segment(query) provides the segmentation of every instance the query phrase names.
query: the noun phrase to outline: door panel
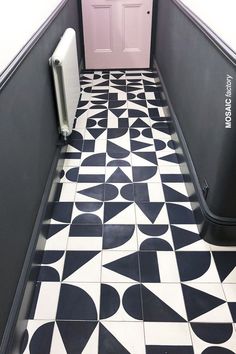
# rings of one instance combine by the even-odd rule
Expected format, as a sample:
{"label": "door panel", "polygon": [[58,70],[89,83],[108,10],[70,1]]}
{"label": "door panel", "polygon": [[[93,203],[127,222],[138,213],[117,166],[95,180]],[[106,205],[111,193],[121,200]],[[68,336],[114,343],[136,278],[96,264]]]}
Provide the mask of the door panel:
{"label": "door panel", "polygon": [[85,63],[87,69],[137,68],[148,68],[150,63],[151,30],[152,20],[152,0],[82,0],[83,19],[85,50]]}
{"label": "door panel", "polygon": [[93,5],[92,8],[91,14],[92,14],[91,18],[91,22],[93,25],[91,29],[93,31],[92,36],[92,41],[93,51],[96,52],[110,52],[112,51],[111,38],[111,6],[105,6]]}
{"label": "door panel", "polygon": [[122,20],[123,24],[122,35],[123,33],[123,51],[126,52],[131,52],[133,51],[140,52],[142,47],[142,30],[141,26],[137,26],[137,23],[141,23],[142,19],[142,15],[141,11],[143,11],[143,10],[140,4],[126,5],[125,3],[123,6]]}

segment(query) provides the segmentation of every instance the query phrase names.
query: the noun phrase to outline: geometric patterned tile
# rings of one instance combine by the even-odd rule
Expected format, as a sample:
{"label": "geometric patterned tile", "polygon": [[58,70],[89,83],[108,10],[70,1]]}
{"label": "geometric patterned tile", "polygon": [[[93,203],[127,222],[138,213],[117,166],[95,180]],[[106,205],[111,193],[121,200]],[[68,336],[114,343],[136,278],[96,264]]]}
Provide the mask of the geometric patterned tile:
{"label": "geometric patterned tile", "polygon": [[175,250],[180,251],[208,251],[210,250],[210,246],[203,240],[199,234],[197,227],[194,225],[183,225],[179,224],[181,225],[171,225],[171,229]]}
{"label": "geometric patterned tile", "polygon": [[[141,251],[139,254],[140,263],[141,281],[144,283],[152,283],[156,282],[169,283],[175,283],[180,282],[179,274],[175,254],[175,252],[162,251],[158,252],[151,251],[145,252]],[[165,265],[168,264],[168,267]]]}
{"label": "geometric patterned tile", "polygon": [[102,252],[96,251],[67,251],[66,254],[64,269],[63,276],[63,282],[99,282],[100,280],[101,253]]}
{"label": "geometric patterned tile", "polygon": [[[148,284],[146,283],[142,285],[142,297],[143,301],[144,321],[147,322],[173,322],[183,323],[187,321],[187,317],[186,312],[182,290],[180,284],[158,284],[152,283]],[[173,298],[173,292],[175,295]]]}
{"label": "geometric patterned tile", "polygon": [[235,353],[236,333],[233,329],[233,325],[230,323],[191,323],[191,334],[193,342],[194,349],[196,353],[223,353],[231,354]]}
{"label": "geometric patterned tile", "polygon": [[137,249],[137,238],[135,225],[127,225],[129,224],[124,225],[116,224],[114,225],[110,224],[106,224],[105,226],[104,224],[103,235],[103,249],[109,250],[113,250],[136,251]]}
{"label": "geometric patterned tile", "polygon": [[135,224],[135,218],[134,205],[132,202],[128,202],[124,201],[126,202],[105,202],[104,205],[104,223],[109,224]]}
{"label": "geometric patterned tile", "polygon": [[190,284],[184,283],[186,284],[182,284],[182,288],[185,300],[185,303],[188,316],[188,320],[192,322],[204,322],[208,323],[215,322],[226,322],[232,322],[232,318],[225,297],[221,284],[209,284],[200,283],[202,284],[193,283],[195,284],[190,283]]}
{"label": "geometric patterned tile", "polygon": [[236,322],[236,284],[222,284],[225,295],[233,320],[233,322]]}
{"label": "geometric patterned tile", "polygon": [[136,202],[164,202],[165,198],[163,192],[162,184],[160,183],[135,183],[134,186],[134,197]]}
{"label": "geometric patterned tile", "polygon": [[103,230],[102,225],[91,225],[87,224],[89,225],[71,225],[69,235],[67,246],[67,250],[76,251],[80,251],[84,250],[91,251],[101,250],[102,248],[102,236]]}
{"label": "geometric patterned tile", "polygon": [[138,225],[137,232],[139,248],[144,251],[152,251],[150,250],[159,251],[169,251],[174,250],[174,247],[171,234],[169,225]]}
{"label": "geometric patterned tile", "polygon": [[97,225],[102,224],[104,210],[104,206],[102,202],[96,202],[76,202],[73,209],[72,218],[72,223],[75,224]]}
{"label": "geometric patterned tile", "polygon": [[[180,251],[176,252],[176,256],[179,269],[180,279],[183,282],[190,281],[194,283],[219,283],[220,281],[218,273],[215,264],[214,260],[210,252],[206,251],[196,251],[184,252]],[[191,263],[191,267],[189,266]]]}
{"label": "geometric patterned tile", "polygon": [[136,216],[138,225],[139,224],[168,224],[169,222],[166,207],[164,202],[153,202],[145,203],[137,202],[135,207],[136,211]]}
{"label": "geometric patterned tile", "polygon": [[36,354],[38,350],[42,351],[42,353],[46,354],[50,354],[51,344],[54,327],[54,321],[42,320],[29,320],[28,322],[27,329],[21,349],[21,352],[25,354],[29,354],[35,352]]}
{"label": "geometric patterned tile", "polygon": [[42,232],[47,239],[42,264],[34,266],[33,271],[39,274],[29,316],[30,320],[22,342],[21,352],[25,354],[168,354],[235,354],[236,339],[236,248],[210,245],[201,238],[194,216],[176,152],[176,145],[172,138],[173,126],[165,97],[157,72],[150,70],[102,70],[81,72],[81,94],[72,133],[68,139],[66,148],[60,157],[65,163],[58,173],[50,225],[43,225]]}
{"label": "geometric patterned tile", "polygon": [[69,232],[69,226],[68,224],[64,224],[58,225],[60,224],[50,224],[49,229],[46,236],[47,240],[45,246],[45,251],[52,250],[64,250],[66,249]]}
{"label": "geometric patterned tile", "polygon": [[99,314],[100,290],[100,283],[63,283],[61,286],[57,312],[56,318],[59,320],[75,320],[94,321],[98,320]]}
{"label": "geometric patterned tile", "polygon": [[137,183],[137,182],[160,183],[161,181],[157,165],[156,167],[149,166],[145,167],[141,166],[136,166],[132,168],[133,172],[133,181]]}
{"label": "geometric patterned tile", "polygon": [[236,252],[227,252],[221,251],[219,252],[213,252],[213,256],[216,264],[217,269],[219,273],[220,279],[222,283],[236,283],[236,259],[235,261]]}
{"label": "geometric patterned tile", "polygon": [[62,171],[60,171],[60,181],[61,183],[70,182],[74,182],[76,183],[78,179],[79,169],[78,167],[64,167]]}
{"label": "geometric patterned tile", "polygon": [[137,252],[123,251],[103,251],[102,258],[102,276],[101,278],[102,282],[125,282],[123,283],[132,282],[137,282],[140,280],[139,271],[138,256]]}
{"label": "geometric patterned tile", "polygon": [[143,324],[139,322],[114,322],[104,321],[100,323],[99,336],[99,349],[98,353],[101,354],[109,353],[120,354],[134,353],[137,354],[145,354],[145,348],[143,328]]}
{"label": "geometric patterned tile", "polygon": [[133,181],[132,174],[132,168],[130,167],[121,167],[117,166],[119,167],[106,167],[106,183],[130,183]]}
{"label": "geometric patterned tile", "polygon": [[95,321],[57,321],[55,324],[54,329],[51,348],[51,353],[61,353],[59,354],[68,353],[70,354],[75,353],[83,353],[87,354],[92,353],[98,354],[95,348],[98,348],[98,323]]}
{"label": "geometric patterned tile", "polygon": [[56,192],[55,201],[66,202],[74,201],[74,197],[75,193],[76,185],[75,183],[57,183],[57,187]]}
{"label": "geometric patterned tile", "polygon": [[59,250],[51,250],[49,251],[44,251],[42,262],[40,268],[38,277],[38,281],[58,282],[61,281],[65,257],[65,251],[63,250],[57,251]]}
{"label": "geometric patterned tile", "polygon": [[177,202],[173,203],[166,203],[169,217],[171,225],[172,224],[195,224],[196,222],[191,208],[191,204],[187,202]]}
{"label": "geometric patterned tile", "polygon": [[101,292],[100,315],[100,319],[104,321],[141,321],[143,318],[142,314],[141,297],[141,289],[139,284],[127,283],[101,283]]}

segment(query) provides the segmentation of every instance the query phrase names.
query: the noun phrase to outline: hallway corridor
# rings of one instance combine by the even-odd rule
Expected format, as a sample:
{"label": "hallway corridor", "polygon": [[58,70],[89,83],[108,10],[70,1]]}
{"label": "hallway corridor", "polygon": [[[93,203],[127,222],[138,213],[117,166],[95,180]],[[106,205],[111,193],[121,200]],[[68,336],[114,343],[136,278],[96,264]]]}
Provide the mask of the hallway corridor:
{"label": "hallway corridor", "polygon": [[61,173],[43,260],[29,318],[28,327],[22,346],[23,354],[235,354],[236,348],[236,248],[219,247],[207,244],[199,235],[171,137],[171,118],[157,74],[152,71],[137,71],[85,72],[81,74],[82,93],[72,134],[69,139],[64,166]]}

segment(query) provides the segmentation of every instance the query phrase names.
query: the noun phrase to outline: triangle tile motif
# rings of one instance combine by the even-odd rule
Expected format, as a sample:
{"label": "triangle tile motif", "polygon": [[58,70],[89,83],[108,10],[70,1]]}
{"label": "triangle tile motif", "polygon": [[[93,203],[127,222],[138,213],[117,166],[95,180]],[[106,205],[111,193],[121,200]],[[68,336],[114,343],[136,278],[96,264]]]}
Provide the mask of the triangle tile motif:
{"label": "triangle tile motif", "polygon": [[[61,347],[64,346],[64,353],[75,353],[75,351],[78,353],[84,353],[84,350],[97,325],[97,322],[75,321],[57,321],[56,325],[58,329],[57,331],[54,331],[54,333],[51,352],[58,352],[58,342],[61,342],[60,349],[61,354]],[[61,341],[60,340],[61,336]]]}
{"label": "triangle tile motif", "polygon": [[134,204],[130,202],[105,202],[104,205],[104,223],[115,224],[126,224],[135,223],[135,217]]}
{"label": "triangle tile motif", "polygon": [[122,167],[117,167],[110,177],[106,180],[106,183],[130,183],[132,182],[130,178],[125,174],[125,169],[120,168]]}
{"label": "triangle tile motif", "polygon": [[143,305],[144,313],[144,321],[151,322],[186,322],[186,320],[181,316],[172,308],[169,306],[162,300],[151,291],[147,288],[144,286],[142,286]]}
{"label": "triangle tile motif", "polygon": [[60,161],[64,160],[64,164],[59,171],[52,211],[49,225],[44,225],[42,234],[47,238],[42,263],[36,270],[39,274],[26,334],[22,342],[21,354],[165,354],[231,354],[235,353],[236,334],[235,330],[236,312],[236,249],[208,244],[200,235],[182,175],[175,142],[172,136],[175,132],[165,96],[157,73],[149,70],[86,71],[81,74],[81,96],[74,118],[73,131],[60,155]]}
{"label": "triangle tile motif", "polygon": [[[189,321],[191,321],[208,312],[225,303],[225,300],[207,293],[203,291],[197,289],[191,286],[182,283],[182,287],[185,300],[186,308],[188,316]],[[221,321],[220,317],[218,320]],[[209,320],[208,318],[207,323]],[[202,320],[199,321],[203,322]]]}
{"label": "triangle tile motif", "polygon": [[[116,278],[123,279],[123,283],[128,281],[132,282],[136,282],[140,280],[139,271],[138,258],[138,254],[136,251],[135,253],[129,252],[124,252],[118,251],[113,254],[115,252],[109,251],[105,251],[103,259],[103,268],[110,270],[111,272],[101,271],[103,272],[102,277],[103,281],[114,281]],[[114,256],[116,259],[107,263],[106,259],[112,259]],[[118,277],[115,276],[115,273],[117,273]]]}
{"label": "triangle tile motif", "polygon": [[101,256],[100,252],[96,251],[67,251],[65,261],[63,277],[63,281],[71,282],[90,281],[100,281],[100,273],[99,266],[101,262]]}

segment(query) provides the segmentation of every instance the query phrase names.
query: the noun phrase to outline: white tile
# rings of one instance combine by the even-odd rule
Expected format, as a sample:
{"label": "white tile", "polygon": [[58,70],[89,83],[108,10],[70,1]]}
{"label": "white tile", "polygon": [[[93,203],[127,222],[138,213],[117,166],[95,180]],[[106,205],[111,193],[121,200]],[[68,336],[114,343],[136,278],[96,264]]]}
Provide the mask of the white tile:
{"label": "white tile", "polygon": [[230,302],[236,302],[236,284],[222,284],[226,298],[227,301]]}
{"label": "white tile", "polygon": [[75,198],[76,188],[76,183],[63,183],[60,195],[60,202],[73,202]]}
{"label": "white tile", "polygon": [[175,165],[173,166],[159,166],[160,174],[182,174],[180,168],[180,166],[179,165]]}
{"label": "white tile", "polygon": [[101,250],[102,248],[102,237],[69,237],[68,240],[67,246],[67,250],[73,250],[77,251],[82,250],[92,250],[90,251],[97,250]]}
{"label": "white tile", "polygon": [[95,146],[94,153],[101,153],[106,152],[107,146],[107,142],[106,140],[102,140],[98,139],[100,140],[95,140]]}
{"label": "white tile", "polygon": [[159,251],[157,254],[159,269],[161,282],[166,283],[173,283],[180,282],[179,272],[178,271],[178,267],[176,259],[175,252],[169,251],[164,251],[166,252]]}
{"label": "white tile", "polygon": [[81,159],[79,158],[71,158],[69,159],[65,159],[64,162],[63,169],[69,167],[79,167],[81,162]]}
{"label": "white tile", "polygon": [[54,320],[56,316],[56,312],[57,308],[60,289],[60,283],[56,282],[42,282],[40,288],[36,309],[35,310],[34,319]]}
{"label": "white tile", "polygon": [[[171,136],[169,132],[163,132],[159,130],[157,130],[153,128],[152,131],[153,137],[155,139],[171,139]],[[153,127],[153,123],[152,126]]]}
{"label": "white tile", "polygon": [[159,115],[161,117],[170,117],[170,112],[168,107],[166,106],[162,106],[164,107],[158,107]]}
{"label": "white tile", "polygon": [[86,128],[87,120],[88,111],[85,112],[85,113],[79,116],[76,120],[76,122],[74,130],[76,130],[81,131],[79,130],[84,129]]}
{"label": "white tile", "polygon": [[146,322],[144,323],[146,343],[148,345],[178,345],[182,346],[187,345],[192,345],[188,324],[186,323],[165,323]]}

